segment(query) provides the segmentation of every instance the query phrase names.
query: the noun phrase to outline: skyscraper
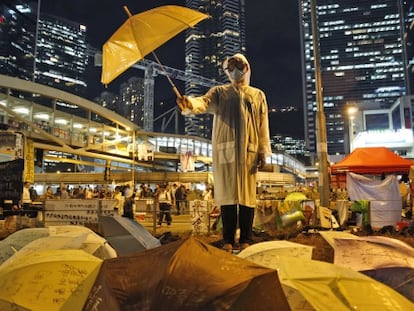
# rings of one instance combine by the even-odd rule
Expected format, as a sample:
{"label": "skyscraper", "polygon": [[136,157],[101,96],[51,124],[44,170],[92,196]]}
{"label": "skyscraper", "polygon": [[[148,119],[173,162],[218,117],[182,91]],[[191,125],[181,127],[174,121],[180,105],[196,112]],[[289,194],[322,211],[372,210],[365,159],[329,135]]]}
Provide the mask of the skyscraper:
{"label": "skyscraper", "polygon": [[144,79],[136,77],[130,77],[128,81],[121,84],[120,89],[120,101],[117,107],[116,112],[133,122],[142,128],[144,128]]}
{"label": "skyscraper", "polygon": [[6,75],[12,76],[28,80],[33,80],[34,69],[35,67],[34,59],[35,50],[36,16],[31,7],[24,1],[13,1],[12,4],[1,2],[0,5],[0,73]]}
{"label": "skyscraper", "polygon": [[86,96],[87,84],[85,74],[88,61],[85,26],[59,17],[43,14],[38,19],[37,6],[35,2],[15,0],[0,3],[0,73],[13,76],[51,86],[81,96]]}
{"label": "skyscraper", "polygon": [[85,75],[88,63],[88,59],[86,39],[86,26],[78,23],[54,16],[42,14],[39,20],[38,29],[36,55],[35,81],[39,83],[47,85],[84,97],[86,96],[87,83]]}
{"label": "skyscraper", "polygon": [[[210,79],[222,82],[226,82],[226,77],[222,67],[222,62],[228,57],[237,53],[245,53],[246,49],[245,26],[245,5],[244,0],[225,0],[221,1],[207,0],[186,0],[187,7],[192,8],[210,15],[211,18],[200,23],[186,32],[186,45],[185,50],[186,54],[185,65],[186,72],[206,77]],[[207,114],[195,117],[188,118],[186,124],[186,132],[191,135],[210,138],[211,132],[211,116]],[[191,95],[199,95],[205,93],[206,88],[196,84],[193,80],[186,82],[186,94]]]}
{"label": "skyscraper", "polygon": [[[346,105],[363,103],[365,107],[371,106],[375,109],[388,109],[399,97],[408,94],[407,54],[404,44],[404,24],[410,19],[408,15],[404,13],[407,8],[402,0],[367,0],[363,1],[343,0],[318,0],[317,5],[320,51],[324,111],[326,116],[326,126],[328,150],[329,154],[343,154],[346,149],[346,127],[347,117],[345,111]],[[312,152],[316,151],[315,115],[316,107],[315,78],[312,37],[310,0],[300,0],[301,35],[303,55],[303,77],[305,136]]]}

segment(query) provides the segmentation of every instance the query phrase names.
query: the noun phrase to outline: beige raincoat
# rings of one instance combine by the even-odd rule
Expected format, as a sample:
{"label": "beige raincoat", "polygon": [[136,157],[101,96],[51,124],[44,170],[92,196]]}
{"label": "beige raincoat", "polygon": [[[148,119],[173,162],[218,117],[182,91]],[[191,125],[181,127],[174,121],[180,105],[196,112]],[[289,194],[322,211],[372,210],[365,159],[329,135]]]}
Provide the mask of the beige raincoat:
{"label": "beige raincoat", "polygon": [[[210,113],[214,115],[212,135],[213,158],[214,194],[215,203],[220,206],[225,205],[239,204],[254,208],[256,204],[256,179],[258,154],[263,153],[268,156],[271,152],[268,119],[268,108],[264,92],[248,85],[238,86],[231,84],[212,87],[204,96],[189,98],[193,106],[191,112],[195,114]],[[250,78],[250,66],[248,65],[248,73]]]}

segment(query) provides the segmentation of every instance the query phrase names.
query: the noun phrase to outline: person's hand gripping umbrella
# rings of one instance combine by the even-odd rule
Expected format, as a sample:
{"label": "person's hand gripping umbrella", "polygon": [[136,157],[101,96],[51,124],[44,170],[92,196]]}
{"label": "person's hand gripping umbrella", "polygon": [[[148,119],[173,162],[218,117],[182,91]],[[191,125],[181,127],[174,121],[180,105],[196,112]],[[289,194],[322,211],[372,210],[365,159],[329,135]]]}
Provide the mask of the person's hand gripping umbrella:
{"label": "person's hand gripping umbrella", "polygon": [[[132,15],[126,6],[123,6],[129,17],[125,22],[109,39],[103,46],[103,60],[101,82],[104,84],[108,84],[130,67],[150,53],[152,53],[158,63],[165,72],[165,70],[154,52],[154,50],[184,30],[191,27],[210,16],[198,11],[184,7],[172,5],[161,6],[135,15]],[[177,97],[181,97],[181,95],[169,76],[165,74]]]}

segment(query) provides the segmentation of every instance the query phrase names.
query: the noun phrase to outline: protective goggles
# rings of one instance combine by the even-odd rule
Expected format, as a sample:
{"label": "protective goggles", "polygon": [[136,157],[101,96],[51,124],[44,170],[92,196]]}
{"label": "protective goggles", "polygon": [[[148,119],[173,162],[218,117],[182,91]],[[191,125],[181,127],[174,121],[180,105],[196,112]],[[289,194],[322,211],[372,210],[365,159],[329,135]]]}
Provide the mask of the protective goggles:
{"label": "protective goggles", "polygon": [[244,69],[246,65],[241,59],[233,57],[230,57],[227,62],[227,67],[224,69],[230,72],[234,70],[234,68],[236,68],[240,70],[242,70]]}

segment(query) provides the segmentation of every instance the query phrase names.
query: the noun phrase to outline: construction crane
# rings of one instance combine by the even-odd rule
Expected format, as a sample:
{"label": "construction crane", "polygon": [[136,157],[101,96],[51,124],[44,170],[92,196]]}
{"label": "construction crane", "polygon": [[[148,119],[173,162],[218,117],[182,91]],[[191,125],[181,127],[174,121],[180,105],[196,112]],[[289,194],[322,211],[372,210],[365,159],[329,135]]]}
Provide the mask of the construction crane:
{"label": "construction crane", "polygon": [[[143,129],[146,131],[153,131],[154,115],[154,95],[155,77],[159,75],[169,76],[171,78],[183,81],[190,81],[199,85],[207,87],[211,87],[220,83],[214,80],[209,79],[202,76],[187,73],[184,71],[158,64],[159,63],[146,59],[142,59],[132,66],[134,68],[144,70],[144,120]],[[95,66],[102,66],[102,53],[98,52],[94,53]]]}

